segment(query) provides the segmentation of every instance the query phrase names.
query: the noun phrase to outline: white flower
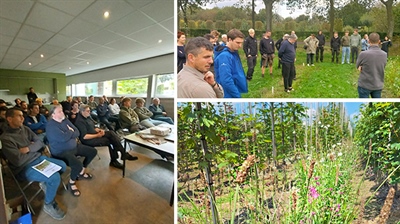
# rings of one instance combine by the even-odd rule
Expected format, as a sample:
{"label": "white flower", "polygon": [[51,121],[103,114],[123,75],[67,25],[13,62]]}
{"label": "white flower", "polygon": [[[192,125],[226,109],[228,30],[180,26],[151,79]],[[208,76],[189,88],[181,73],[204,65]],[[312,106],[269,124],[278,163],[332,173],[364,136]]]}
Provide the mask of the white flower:
{"label": "white flower", "polygon": [[325,159],[323,157],[320,161],[320,163],[324,163],[325,161]]}
{"label": "white flower", "polygon": [[327,127],[329,128],[330,126],[328,123]]}
{"label": "white flower", "polygon": [[321,121],[318,121],[318,124],[321,124]]}
{"label": "white flower", "polygon": [[296,134],[296,131],[293,131],[293,134]]}
{"label": "white flower", "polygon": [[340,142],[336,144],[340,146],[342,144]]}
{"label": "white flower", "polygon": [[308,147],[307,143],[305,146],[304,144],[304,148],[307,148]]}
{"label": "white flower", "polygon": [[245,142],[249,142],[249,140],[250,139],[246,138],[241,141]]}
{"label": "white flower", "polygon": [[337,146],[334,144],[333,143],[332,148],[335,148]]}
{"label": "white flower", "polygon": [[338,152],[338,157],[342,156],[342,153],[340,152]]}

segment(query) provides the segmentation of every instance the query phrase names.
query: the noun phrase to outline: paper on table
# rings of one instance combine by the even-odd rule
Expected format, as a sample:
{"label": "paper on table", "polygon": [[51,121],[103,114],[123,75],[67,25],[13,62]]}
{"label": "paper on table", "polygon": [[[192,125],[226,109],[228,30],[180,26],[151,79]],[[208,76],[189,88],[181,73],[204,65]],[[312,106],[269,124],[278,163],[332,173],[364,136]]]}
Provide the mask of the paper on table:
{"label": "paper on table", "polygon": [[38,171],[44,175],[49,178],[53,174],[61,169],[61,166],[58,165],[51,162],[47,160],[43,160],[42,162],[32,167],[33,168]]}

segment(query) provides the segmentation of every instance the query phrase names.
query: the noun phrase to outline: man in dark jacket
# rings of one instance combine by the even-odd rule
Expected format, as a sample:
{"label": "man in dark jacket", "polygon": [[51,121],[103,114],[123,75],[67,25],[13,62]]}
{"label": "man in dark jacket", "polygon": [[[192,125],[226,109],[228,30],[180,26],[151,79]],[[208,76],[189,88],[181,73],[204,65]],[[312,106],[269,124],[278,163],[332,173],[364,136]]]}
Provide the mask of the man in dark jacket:
{"label": "man in dark jacket", "polygon": [[262,57],[261,62],[262,60],[262,77],[264,77],[265,69],[265,68],[268,64],[270,72],[270,76],[274,75],[272,73],[273,66],[272,68],[275,50],[274,47],[274,42],[272,38],[271,37],[271,31],[267,30],[265,34],[263,39],[260,42],[260,53]]}
{"label": "man in dark jacket", "polygon": [[248,69],[247,74],[247,80],[252,80],[252,77],[254,72],[254,68],[256,64],[257,60],[257,40],[255,37],[255,33],[254,29],[249,29],[249,35],[244,41],[243,45],[243,49],[245,53],[246,56]]}
{"label": "man in dark jacket", "polygon": [[333,37],[331,39],[330,46],[331,44],[332,58],[332,62],[333,64],[335,57],[336,59],[336,63],[338,63],[338,56],[340,51],[341,41],[341,40],[338,35],[338,32],[335,32]]}
{"label": "man in dark jacket", "polygon": [[283,41],[281,45],[280,49],[278,53],[279,60],[281,60],[282,64],[282,77],[283,75],[284,86],[285,92],[289,93],[289,92],[294,90],[292,87],[292,83],[294,76],[295,72],[295,68],[294,64],[296,56],[296,52],[294,46],[295,41],[296,42],[297,38],[298,37],[294,35],[290,35],[287,41]]}
{"label": "man in dark jacket", "polygon": [[[283,40],[287,40],[287,39],[289,35],[287,34],[286,34],[275,43],[275,48],[276,46],[277,51],[279,51],[281,44]],[[278,69],[282,68],[281,67],[281,62],[279,59],[278,64]]]}
{"label": "man in dark jacket", "polygon": [[316,52],[316,61],[317,63],[319,58],[322,63],[323,61],[323,57],[325,41],[325,36],[323,35],[321,29],[318,33],[318,35],[316,37],[318,40],[319,41],[318,46]]}
{"label": "man in dark jacket", "polygon": [[149,106],[149,110],[153,113],[152,119],[157,120],[163,121],[173,125],[174,123],[172,119],[172,118],[167,116],[167,113],[163,105],[160,104],[160,99],[156,97],[154,97],[152,102],[154,103]]}

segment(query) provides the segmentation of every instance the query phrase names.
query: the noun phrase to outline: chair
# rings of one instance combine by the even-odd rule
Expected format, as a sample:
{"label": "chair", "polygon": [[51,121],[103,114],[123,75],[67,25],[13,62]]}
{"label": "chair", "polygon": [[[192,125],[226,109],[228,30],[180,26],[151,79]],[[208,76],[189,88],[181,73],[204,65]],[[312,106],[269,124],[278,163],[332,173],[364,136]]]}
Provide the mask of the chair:
{"label": "chair", "polygon": [[[64,189],[67,191],[68,191],[67,185],[65,183],[66,181],[65,180],[66,178],[68,182],[70,177],[70,172],[67,173],[68,172],[66,170],[65,174],[66,172],[67,174],[66,174],[64,178],[61,177],[61,181]],[[43,154],[50,158],[52,158],[52,153],[51,155],[50,147],[47,145],[46,144],[43,150]]]}
{"label": "chair", "polygon": [[8,172],[12,177],[20,192],[22,196],[26,203],[28,211],[33,215],[35,215],[35,213],[31,205],[31,203],[40,193],[43,189],[40,187],[39,186],[39,190],[34,191],[34,193],[33,195],[29,197],[26,192],[28,191],[28,187],[29,189],[31,185],[35,183],[35,181],[21,181],[17,179],[10,168],[8,164],[8,160],[4,157],[0,149],[0,158],[2,163],[5,170],[8,170]]}

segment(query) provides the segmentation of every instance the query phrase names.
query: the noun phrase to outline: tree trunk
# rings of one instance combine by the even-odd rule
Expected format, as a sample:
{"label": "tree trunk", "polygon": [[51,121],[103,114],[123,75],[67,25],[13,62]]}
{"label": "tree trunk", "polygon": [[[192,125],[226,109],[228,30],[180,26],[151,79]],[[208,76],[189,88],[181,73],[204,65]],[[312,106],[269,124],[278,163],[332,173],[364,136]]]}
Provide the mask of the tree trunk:
{"label": "tree trunk", "polygon": [[387,17],[388,27],[387,36],[391,38],[393,37],[394,26],[393,11],[393,6],[394,0],[386,0],[388,1],[381,0],[381,1],[386,7],[387,13]]}
{"label": "tree trunk", "polygon": [[[213,223],[215,224],[219,223],[218,218],[218,214],[217,209],[215,203],[215,194],[213,188],[212,174],[211,172],[210,163],[209,159],[207,159],[209,153],[207,144],[204,133],[205,131],[205,125],[201,126],[199,121],[197,125],[198,125],[198,129],[201,130],[201,142],[200,140],[202,150],[203,152],[203,158],[204,160],[207,164],[205,168],[205,175],[208,187],[208,191],[210,203],[210,205],[212,212]],[[201,111],[202,110],[201,103],[197,102],[196,107],[197,111]],[[201,118],[201,114],[199,112],[198,115],[198,120]]]}
{"label": "tree trunk", "polygon": [[272,149],[272,154],[274,162],[274,165],[276,168],[277,164],[276,158],[277,154],[276,147],[275,133],[274,122],[275,124],[274,115],[274,103],[272,102],[270,103],[271,113],[271,131],[272,143],[273,151]]}
{"label": "tree trunk", "polygon": [[334,0],[329,0],[330,5],[329,12],[329,18],[330,28],[329,33],[330,31],[330,37],[333,37],[334,27],[335,15]]}
{"label": "tree trunk", "polygon": [[274,4],[275,0],[263,0],[264,4],[265,4],[266,14],[266,30],[270,30],[271,32],[272,28],[272,21],[273,15],[272,11],[273,7],[273,2]]}
{"label": "tree trunk", "polygon": [[280,111],[281,119],[281,128],[282,130],[281,129],[282,133],[282,150],[285,150],[285,138],[284,123],[283,107],[283,103],[282,102],[280,103],[281,109],[281,113]]}

